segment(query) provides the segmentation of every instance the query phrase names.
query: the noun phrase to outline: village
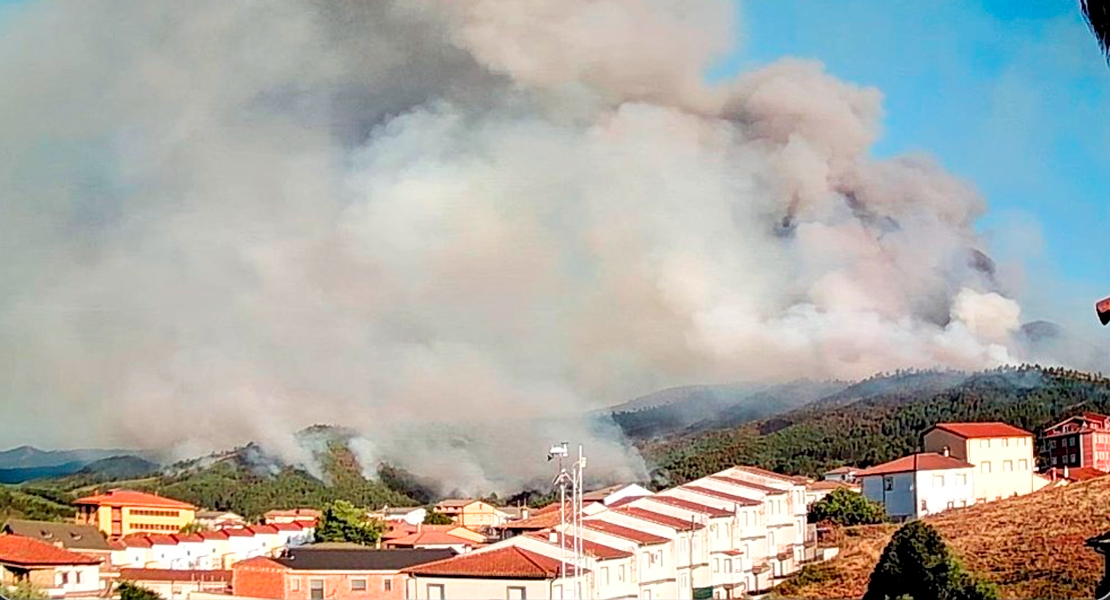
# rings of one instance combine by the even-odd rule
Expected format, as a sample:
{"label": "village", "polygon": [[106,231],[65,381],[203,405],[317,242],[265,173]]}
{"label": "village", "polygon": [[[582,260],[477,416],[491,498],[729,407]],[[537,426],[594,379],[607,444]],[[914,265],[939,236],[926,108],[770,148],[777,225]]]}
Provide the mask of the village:
{"label": "village", "polygon": [[[810,520],[810,508],[833,492],[859,494],[880,505],[890,522],[904,522],[1105,476],[1110,467],[1110,417],[1086,412],[1044,429],[1040,437],[1047,467],[1037,472],[1035,434],[1000,422],[938,423],[924,434],[920,452],[863,469],[846,466],[829,469],[819,481],[741,465],[655,493],[635,482],[590,491],[573,484],[562,501],[538,508],[497,506],[479,499],[446,499],[428,507],[386,507],[364,511],[360,519],[381,524],[383,533],[371,544],[315,540],[323,516],[319,506],[271,510],[255,523],[233,513],[207,510],[170,498],[134,490],[112,489],[76,500],[77,511],[70,524],[9,519],[0,532],[0,580],[11,591],[27,586],[56,599],[118,597],[123,585],[169,600],[348,600],[377,599],[438,600],[446,598],[571,599],[751,598],[765,595],[805,566],[836,558],[839,550],[826,536],[828,525]],[[585,460],[570,470],[560,467],[563,481],[580,482]]]}

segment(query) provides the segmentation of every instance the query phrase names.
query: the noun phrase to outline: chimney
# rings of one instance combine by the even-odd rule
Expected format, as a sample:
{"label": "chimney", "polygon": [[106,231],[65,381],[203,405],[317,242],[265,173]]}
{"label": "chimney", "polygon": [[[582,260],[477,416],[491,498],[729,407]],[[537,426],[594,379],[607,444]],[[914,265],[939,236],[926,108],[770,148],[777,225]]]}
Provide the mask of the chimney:
{"label": "chimney", "polygon": [[550,531],[552,532],[549,532],[549,542],[553,543],[554,544],[558,543],[559,539],[558,533],[554,531]]}
{"label": "chimney", "polygon": [[1069,479],[1069,467],[1065,464],[1063,473],[1063,477],[1065,480]]}
{"label": "chimney", "polygon": [[942,451],[942,455],[946,457],[950,457],[950,450],[948,446],[944,446]]}
{"label": "chimney", "polygon": [[523,519],[528,519],[529,517],[529,507],[525,506],[523,507],[522,507],[520,512],[522,520]]}

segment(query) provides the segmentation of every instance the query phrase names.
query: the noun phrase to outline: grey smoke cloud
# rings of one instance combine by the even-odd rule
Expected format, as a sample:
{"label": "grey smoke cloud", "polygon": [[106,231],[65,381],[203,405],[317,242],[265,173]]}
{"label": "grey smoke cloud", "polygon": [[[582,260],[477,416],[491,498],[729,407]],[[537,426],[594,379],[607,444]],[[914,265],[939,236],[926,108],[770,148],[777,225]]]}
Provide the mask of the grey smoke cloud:
{"label": "grey smoke cloud", "polygon": [[268,1],[159,3],[91,0],[79,3],[32,3],[6,15],[0,29],[0,196],[0,376],[4,409],[0,440],[173,446],[183,455],[254,440],[298,465],[312,460],[292,433],[311,423],[333,422],[363,433],[356,452],[441,478],[448,489],[503,489],[547,475],[541,456],[552,441],[584,442],[597,472],[625,478],[643,474],[643,464],[612,429],[589,428],[581,413],[674,383],[862,376],[894,367],[984,367],[1021,358],[1019,306],[973,255],[987,249],[972,227],[986,207],[974,190],[922,155],[875,161],[868,153],[881,125],[881,92],[836,80],[814,62],[787,59],[709,87],[701,74],[732,40],[733,6],[722,0],[568,0]]}

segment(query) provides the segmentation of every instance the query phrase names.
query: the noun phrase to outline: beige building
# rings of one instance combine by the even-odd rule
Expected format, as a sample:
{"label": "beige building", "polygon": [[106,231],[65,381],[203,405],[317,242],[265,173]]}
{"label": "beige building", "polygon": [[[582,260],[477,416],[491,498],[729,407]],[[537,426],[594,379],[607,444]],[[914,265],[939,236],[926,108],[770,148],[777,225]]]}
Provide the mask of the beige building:
{"label": "beige building", "polygon": [[923,448],[925,452],[947,453],[974,466],[973,476],[975,501],[980,502],[997,500],[1013,496],[1028,494],[1044,486],[1044,479],[1035,476],[1034,444],[1033,433],[999,422],[980,422],[976,423],[939,423],[924,434]]}
{"label": "beige building", "polygon": [[437,511],[452,518],[460,526],[479,531],[489,528],[500,526],[508,520],[508,515],[502,512],[495,506],[480,500],[464,499],[450,499],[442,501],[435,506]]}

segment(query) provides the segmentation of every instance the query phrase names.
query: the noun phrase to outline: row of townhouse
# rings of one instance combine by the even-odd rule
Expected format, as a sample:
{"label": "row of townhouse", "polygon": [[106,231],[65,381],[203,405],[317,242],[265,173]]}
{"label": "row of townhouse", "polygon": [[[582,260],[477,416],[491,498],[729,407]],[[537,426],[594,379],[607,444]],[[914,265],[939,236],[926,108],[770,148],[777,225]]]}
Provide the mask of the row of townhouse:
{"label": "row of townhouse", "polygon": [[315,523],[307,521],[227,528],[188,534],[133,534],[125,537],[113,544],[111,563],[114,568],[135,568],[189,570],[229,569],[237,562],[259,556],[277,556],[288,548],[301,546],[312,542]]}
{"label": "row of townhouse", "polygon": [[[736,467],[657,493],[628,496],[610,504],[599,502],[585,506],[579,530],[565,524],[521,534],[461,556],[407,568],[407,599],[418,600],[464,597],[629,599],[678,598],[737,598],[769,589],[775,580],[797,571],[804,562],[818,558],[815,530],[806,523],[806,481],[750,467]],[[568,548],[576,546],[576,536],[584,552],[580,564],[569,564]]]}

